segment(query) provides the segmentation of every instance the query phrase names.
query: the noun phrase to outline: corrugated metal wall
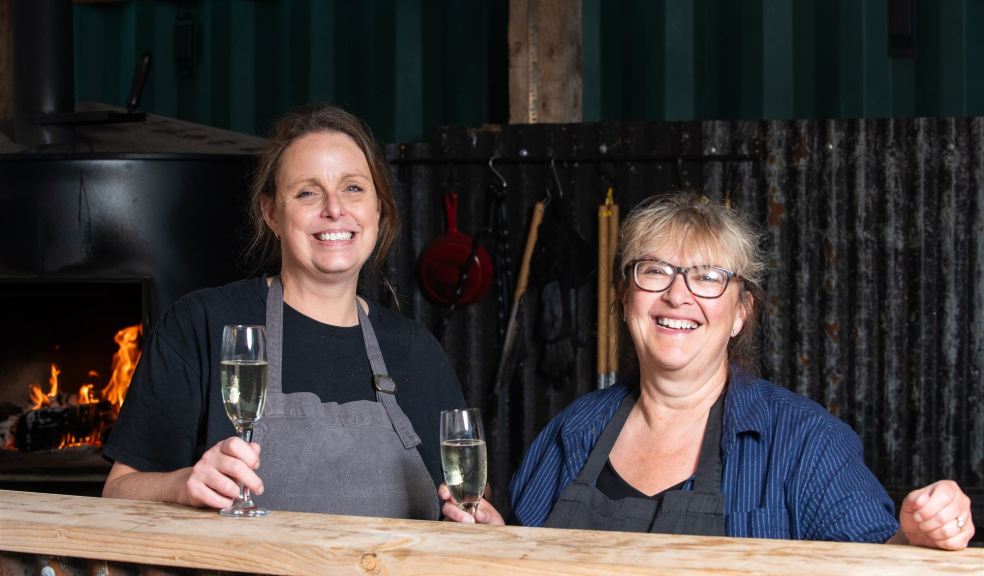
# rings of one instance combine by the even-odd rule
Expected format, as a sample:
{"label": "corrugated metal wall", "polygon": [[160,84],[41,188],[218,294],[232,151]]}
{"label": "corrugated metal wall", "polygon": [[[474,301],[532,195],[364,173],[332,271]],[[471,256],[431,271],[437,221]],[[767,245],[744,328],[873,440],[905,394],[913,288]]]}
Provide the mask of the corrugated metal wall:
{"label": "corrugated metal wall", "polygon": [[[292,106],[306,101],[333,101],[364,117],[384,142],[423,141],[438,125],[500,123],[508,121],[507,0],[218,0],[86,2],[74,7],[77,99],[124,105],[136,61],[144,50],[155,58],[141,107],[145,111],[246,133],[264,134],[270,121]],[[588,121],[984,116],[984,4],[978,0],[913,0],[913,57],[895,58],[889,56],[889,0],[586,0],[582,1],[583,117]],[[193,30],[190,65],[177,61],[185,46],[175,40]]]}
{"label": "corrugated metal wall", "polygon": [[[574,252],[573,258],[595,262],[597,209],[610,185],[624,213],[646,196],[680,188],[697,188],[716,200],[726,195],[766,231],[771,255],[761,371],[775,382],[813,398],[860,433],[869,465],[893,493],[941,478],[954,478],[969,491],[984,493],[984,153],[984,119],[943,119],[599,124],[441,129],[432,143],[390,147],[406,229],[388,273],[400,288],[402,309],[438,332],[446,309],[428,302],[417,289],[416,260],[429,241],[444,232],[442,196],[451,190],[460,194],[459,227],[470,234],[485,228],[497,180],[486,164],[493,153],[502,157],[495,164],[508,181],[508,237],[515,276],[533,203],[558,192],[548,162],[553,157],[574,224],[572,229],[589,244],[589,254]],[[492,437],[492,477],[501,492],[534,434],[560,409],[595,386],[595,280],[592,276],[577,289],[576,356],[563,377],[548,377],[540,370],[546,351],[538,326],[543,267],[534,266],[522,347],[524,360],[511,389],[508,421],[499,421],[492,391],[504,320],[494,289],[483,301],[456,309],[441,339],[464,385],[469,403],[484,407]],[[560,201],[547,206],[547,220],[559,218]],[[497,236],[485,234],[480,239],[494,255]]]}

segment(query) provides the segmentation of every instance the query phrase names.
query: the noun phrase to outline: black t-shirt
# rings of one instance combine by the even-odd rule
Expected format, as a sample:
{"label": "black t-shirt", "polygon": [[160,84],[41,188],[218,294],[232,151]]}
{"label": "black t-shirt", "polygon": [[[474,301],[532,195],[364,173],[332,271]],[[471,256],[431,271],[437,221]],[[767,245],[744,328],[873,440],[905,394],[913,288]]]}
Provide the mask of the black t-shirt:
{"label": "black t-shirt", "polygon": [[686,481],[681,482],[653,495],[649,495],[640,491],[623,479],[614,468],[611,463],[610,459],[607,459],[604,466],[598,476],[595,485],[599,491],[611,500],[619,500],[630,497],[634,498],[651,499],[661,503],[664,495],[669,491],[680,490],[684,487]]}
{"label": "black t-shirt", "polygon": [[[215,443],[235,434],[221,401],[218,358],[224,324],[265,324],[267,285],[265,278],[251,278],[215,288],[199,290],[180,299],[164,315],[147,337],[119,418],[103,450],[104,457],[146,472],[164,472],[191,466]],[[418,324],[374,302],[369,302],[369,315],[390,376],[397,384],[396,399],[422,441],[418,449],[436,485],[443,481],[439,447],[439,411],[464,407],[463,395],[454,371],[436,339]],[[343,403],[358,400],[375,400],[372,375],[360,327],[337,327],[315,321],[284,304],[282,392],[315,392],[323,402]]]}

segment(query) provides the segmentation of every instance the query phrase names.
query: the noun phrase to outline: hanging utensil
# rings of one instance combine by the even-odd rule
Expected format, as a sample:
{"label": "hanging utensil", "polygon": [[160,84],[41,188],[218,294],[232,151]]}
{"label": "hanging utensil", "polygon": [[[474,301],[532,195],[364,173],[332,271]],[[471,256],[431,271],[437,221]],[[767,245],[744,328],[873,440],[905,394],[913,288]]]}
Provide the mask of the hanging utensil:
{"label": "hanging utensil", "polygon": [[609,187],[606,197],[606,204],[610,213],[608,224],[608,248],[607,261],[608,277],[606,281],[608,285],[607,296],[607,312],[606,317],[608,326],[607,331],[607,368],[606,387],[615,384],[618,374],[618,359],[617,340],[619,325],[615,310],[615,301],[618,296],[613,283],[613,276],[620,272],[614,269],[620,220],[619,205],[614,202],[614,189]]}
{"label": "hanging utensil", "polygon": [[444,305],[461,305],[473,303],[483,296],[489,287],[493,276],[492,263],[486,250],[478,243],[478,239],[463,233],[457,229],[457,213],[458,197],[457,193],[452,192],[445,195],[444,200],[447,223],[447,229],[444,235],[432,241],[425,249],[420,257],[419,274],[422,288],[425,294],[433,300]]}
{"label": "hanging utensil", "polygon": [[611,217],[611,197],[609,196],[604,203],[598,206],[598,254],[597,297],[597,387],[601,389],[606,387],[608,371],[609,349],[609,335],[610,323],[608,307],[609,303],[610,271],[609,229]]}
{"label": "hanging utensil", "polygon": [[501,396],[511,383],[516,361],[516,348],[519,336],[520,325],[518,318],[524,306],[532,256],[537,240],[540,223],[542,222],[545,208],[544,202],[537,202],[534,207],[515,290],[500,361],[497,370],[495,381],[494,391]]}

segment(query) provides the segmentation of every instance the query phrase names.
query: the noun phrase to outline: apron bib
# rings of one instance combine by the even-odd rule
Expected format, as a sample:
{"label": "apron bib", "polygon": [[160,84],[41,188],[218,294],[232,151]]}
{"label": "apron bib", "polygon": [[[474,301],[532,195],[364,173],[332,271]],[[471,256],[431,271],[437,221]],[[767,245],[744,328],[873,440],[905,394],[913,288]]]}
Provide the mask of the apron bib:
{"label": "apron bib", "polygon": [[350,515],[437,520],[439,508],[435,485],[417,449],[421,441],[395,399],[396,384],[389,376],[372,326],[361,305],[356,304],[367,355],[372,369],[377,402],[362,400],[340,404],[333,402],[323,403],[316,394],[310,392],[282,393],[283,288],[279,277],[274,277],[268,292],[266,307],[266,324],[269,371],[267,395],[263,416],[255,426],[254,439],[262,445],[260,475],[264,484],[264,495],[254,498],[259,505],[272,509]]}
{"label": "apron bib", "polygon": [[616,413],[604,430],[578,477],[562,491],[545,523],[545,527],[619,531],[721,536],[725,535],[724,528],[723,497],[720,492],[721,471],[720,440],[723,398],[723,393],[711,408],[708,418],[693,487],[690,491],[676,490],[665,492],[661,502],[647,498],[628,497],[620,500],[611,500],[595,487],[595,483],[636,400],[636,395],[630,394],[623,400]]}

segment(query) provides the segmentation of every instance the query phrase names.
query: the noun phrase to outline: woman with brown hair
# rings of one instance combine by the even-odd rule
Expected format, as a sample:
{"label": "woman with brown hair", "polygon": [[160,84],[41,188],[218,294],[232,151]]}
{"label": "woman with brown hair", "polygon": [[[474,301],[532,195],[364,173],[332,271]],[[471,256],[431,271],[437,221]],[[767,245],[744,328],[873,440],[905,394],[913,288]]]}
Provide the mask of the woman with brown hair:
{"label": "woman with brown hair", "polygon": [[[386,163],[362,121],[335,106],[317,105],[299,108],[280,119],[258,164],[250,196],[254,235],[251,251],[278,275],[265,275],[191,293],[174,304],[154,327],[146,343],[118,422],[103,452],[114,464],[104,487],[103,496],[166,501],[213,508],[227,507],[239,493],[240,482],[258,495],[257,504],[273,509],[407,518],[436,519],[439,510],[433,487],[441,481],[437,428],[440,410],[463,407],[464,401],[458,381],[437,341],[423,327],[357,294],[360,274],[369,260],[379,267],[398,233],[399,225]],[[236,437],[223,408],[219,379],[219,348],[224,324],[264,324],[268,335],[269,376],[266,407],[250,444]]]}

